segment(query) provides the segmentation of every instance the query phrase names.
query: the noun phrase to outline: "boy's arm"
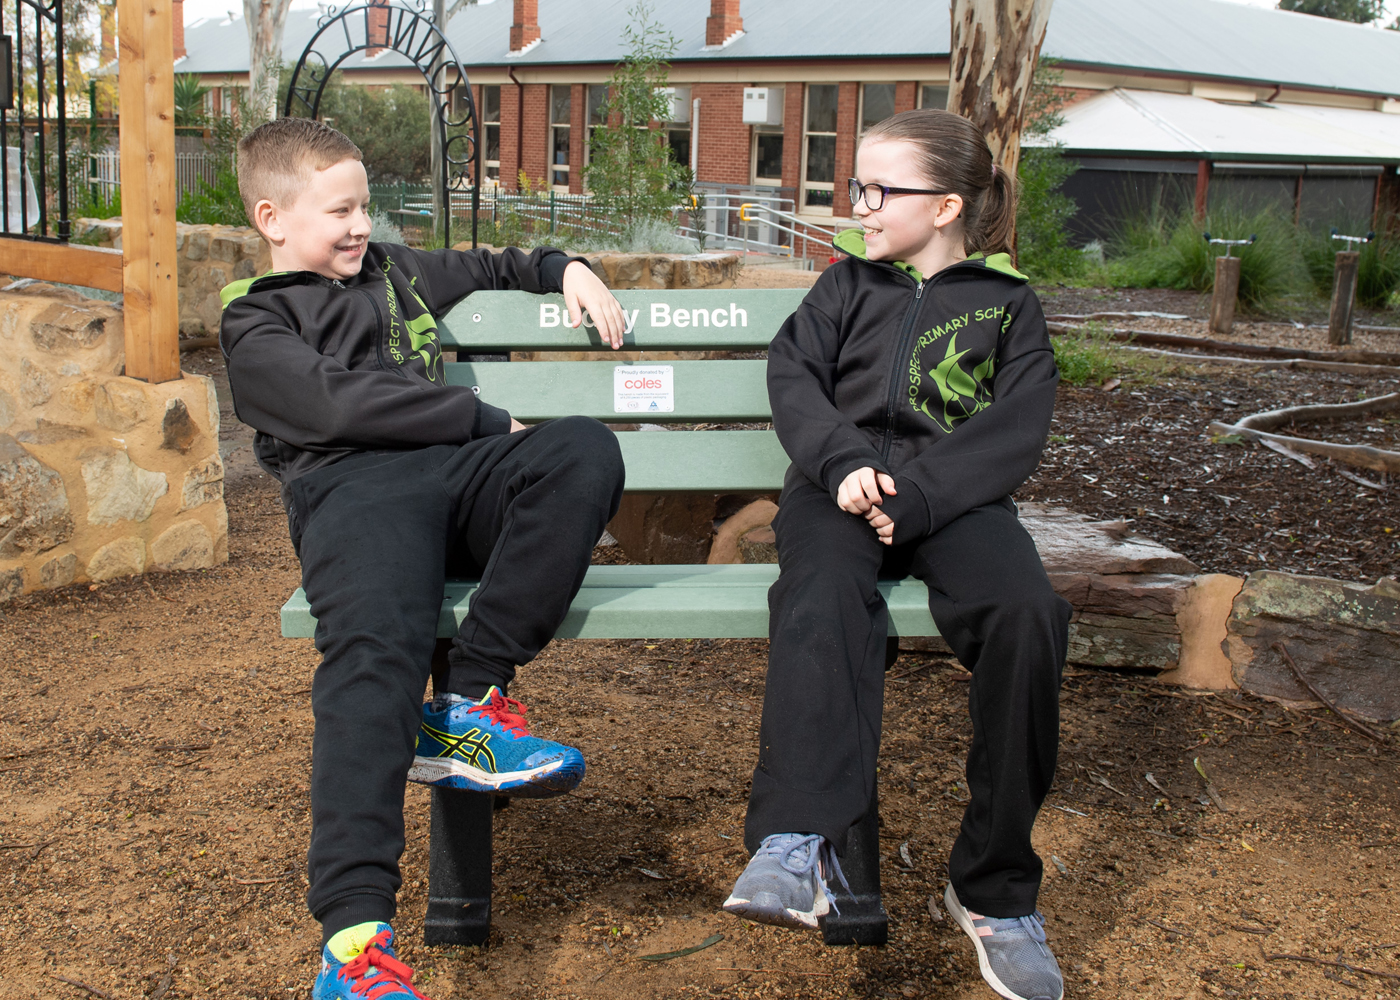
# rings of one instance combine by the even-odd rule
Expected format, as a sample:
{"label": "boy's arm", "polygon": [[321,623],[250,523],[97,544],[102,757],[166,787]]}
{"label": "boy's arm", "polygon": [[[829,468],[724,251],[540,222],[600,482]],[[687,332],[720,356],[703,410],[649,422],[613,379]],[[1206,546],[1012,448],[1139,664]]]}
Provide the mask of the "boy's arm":
{"label": "boy's arm", "polygon": [[449,249],[422,251],[409,248],[395,248],[392,255],[403,259],[421,277],[416,286],[434,316],[440,316],[471,292],[486,290],[519,290],[536,293],[556,293],[562,291],[564,269],[576,260],[589,267],[588,261],[550,247],[540,247],[527,253],[517,248],[509,247],[497,252],[482,249],[461,251]]}
{"label": "boy's arm", "polygon": [[935,532],[968,511],[1007,496],[1025,482],[1037,467],[1049,431],[1059,374],[1038,299],[1028,289],[1023,299],[1014,306],[1013,319],[998,349],[1001,356],[992,382],[993,403],[955,427],[954,431],[934,443],[893,475],[898,493],[885,497],[880,510],[894,521],[893,543],[897,544]]}
{"label": "boy's arm", "polygon": [[783,447],[798,469],[812,482],[822,487],[836,500],[842,481],[854,470],[865,467],[888,473],[888,467],[868,438],[834,403],[834,388],[840,342],[840,327],[841,299],[836,268],[821,277],[794,314],[784,324],[768,348],[767,381],[774,427]]}
{"label": "boy's arm", "polygon": [[[347,448],[404,448],[443,444],[460,444],[477,437],[510,432],[510,416],[506,411],[479,401],[468,386],[426,386],[390,371],[350,370],[314,349],[270,311],[235,301],[224,312],[225,347],[228,373],[238,418],[256,429],[304,451],[326,451]],[[241,327],[246,331],[235,337],[226,336]]]}

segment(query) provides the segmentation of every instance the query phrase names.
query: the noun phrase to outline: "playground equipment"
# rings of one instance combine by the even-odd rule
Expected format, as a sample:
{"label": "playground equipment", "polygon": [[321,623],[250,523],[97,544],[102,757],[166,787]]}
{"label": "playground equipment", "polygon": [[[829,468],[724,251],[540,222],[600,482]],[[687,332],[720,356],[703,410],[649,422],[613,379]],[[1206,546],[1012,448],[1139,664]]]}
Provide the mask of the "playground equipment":
{"label": "playground equipment", "polygon": [[1215,276],[1209,324],[1209,331],[1214,334],[1228,335],[1232,332],[1240,279],[1240,258],[1232,256],[1232,249],[1237,246],[1251,245],[1257,241],[1257,234],[1251,234],[1247,239],[1233,240],[1212,237],[1211,233],[1206,232],[1202,235],[1208,244],[1225,246],[1226,254],[1215,259]]}

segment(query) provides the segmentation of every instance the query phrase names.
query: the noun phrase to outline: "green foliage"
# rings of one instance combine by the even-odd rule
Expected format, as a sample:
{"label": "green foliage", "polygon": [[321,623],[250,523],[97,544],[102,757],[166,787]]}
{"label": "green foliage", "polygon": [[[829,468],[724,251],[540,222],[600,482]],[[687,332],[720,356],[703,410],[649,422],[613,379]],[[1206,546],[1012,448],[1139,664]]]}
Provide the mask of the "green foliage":
{"label": "green foliage", "polygon": [[1064,100],[1058,89],[1064,79],[1053,60],[1041,59],[1036,68],[1028,101],[1022,137],[1042,144],[1022,146],[1018,170],[1019,192],[1016,226],[1017,266],[1038,281],[1077,277],[1085,267],[1083,253],[1071,244],[1067,224],[1077,210],[1077,204],[1061,191],[1063,183],[1078,169],[1078,165],[1064,157],[1061,144],[1045,144],[1050,133],[1064,122],[1062,112]]}
{"label": "green foliage", "polygon": [[1239,302],[1246,310],[1262,311],[1305,284],[1307,277],[1299,251],[1297,234],[1290,221],[1269,210],[1245,211],[1227,205],[1211,211],[1203,222],[1197,222],[1188,209],[1172,217],[1155,210],[1129,217],[1122,223],[1113,241],[1114,259],[1106,267],[1109,283],[1119,287],[1163,287],[1205,292],[1213,289],[1215,260],[1222,252],[1203,238],[1205,231],[1222,238],[1241,239],[1256,234],[1260,239],[1253,245],[1233,248],[1232,255],[1241,258]]}
{"label": "green foliage", "polygon": [[[429,101],[421,88],[398,83],[387,86],[368,86],[345,83],[343,72],[333,73],[322,94],[318,110],[320,120],[342,132],[360,148],[369,182],[373,184],[400,183],[424,183],[431,170],[430,112]],[[290,84],[291,67],[282,72],[279,94],[285,95]]]}
{"label": "green foliage", "polygon": [[[1400,241],[1392,236],[1382,235],[1360,247],[1356,298],[1359,305],[1377,309],[1385,308],[1393,294],[1400,290]],[[1328,234],[1316,233],[1301,238],[1301,248],[1305,266],[1318,294],[1326,298],[1332,294],[1336,252],[1350,248],[1341,241],[1333,240]],[[1348,234],[1365,232],[1365,224],[1358,223],[1344,229]]]}
{"label": "green foliage", "polygon": [[590,162],[585,171],[586,182],[597,199],[626,231],[643,221],[669,218],[689,187],[689,172],[674,161],[663,131],[649,127],[652,122],[669,118],[669,99],[659,91],[667,85],[670,58],[677,51],[677,40],[652,20],[653,8],[644,0],[628,10],[630,22],[623,33],[630,52],[609,78],[609,93],[603,111],[606,124],[597,128],[592,137]]}
{"label": "green foliage", "polygon": [[1278,9],[1302,13],[1363,24],[1369,24],[1384,14],[1384,0],[1279,0]]}
{"label": "green foliage", "polygon": [[[115,187],[111,198],[104,197],[99,186],[82,182],[70,188],[70,218],[87,218],[106,219],[122,215],[120,186]],[[72,242],[84,242],[80,238]],[[95,242],[95,238],[87,242]]]}
{"label": "green foliage", "polygon": [[211,224],[237,226],[247,226],[251,224],[247,219],[238,187],[236,173],[230,168],[226,167],[219,170],[212,185],[201,179],[197,190],[185,195],[177,207],[176,215],[178,221],[191,224]]}
{"label": "green foliage", "polygon": [[175,74],[174,91],[175,113],[175,126],[180,127],[194,127],[203,126],[206,121],[204,106],[205,97],[209,92],[209,88],[203,85],[199,76],[191,73]]}
{"label": "green foliage", "polygon": [[1102,324],[1090,322],[1077,330],[1052,337],[1053,350],[1062,381],[1072,385],[1097,385],[1114,376],[1118,369],[1118,353],[1113,349],[1109,331]]}

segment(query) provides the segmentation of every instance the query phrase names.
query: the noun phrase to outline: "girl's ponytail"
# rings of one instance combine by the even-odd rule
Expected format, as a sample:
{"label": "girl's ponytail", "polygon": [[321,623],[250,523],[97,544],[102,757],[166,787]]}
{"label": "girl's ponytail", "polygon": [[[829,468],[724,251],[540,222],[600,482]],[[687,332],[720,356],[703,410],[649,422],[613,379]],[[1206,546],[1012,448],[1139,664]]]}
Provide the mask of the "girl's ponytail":
{"label": "girl's ponytail", "polygon": [[1014,179],[995,164],[985,137],[968,119],[947,111],[923,109],[897,114],[880,122],[867,131],[862,141],[896,140],[909,142],[916,151],[919,170],[933,188],[959,194],[963,199],[964,244],[967,253],[1011,253],[1014,236],[1016,196]]}
{"label": "girl's ponytail", "polygon": [[1016,203],[1015,184],[1007,172],[993,163],[989,184],[982,196],[981,203],[975,215],[975,228],[968,230],[965,240],[968,253],[982,252],[988,255],[1004,252],[1012,254],[1015,229]]}

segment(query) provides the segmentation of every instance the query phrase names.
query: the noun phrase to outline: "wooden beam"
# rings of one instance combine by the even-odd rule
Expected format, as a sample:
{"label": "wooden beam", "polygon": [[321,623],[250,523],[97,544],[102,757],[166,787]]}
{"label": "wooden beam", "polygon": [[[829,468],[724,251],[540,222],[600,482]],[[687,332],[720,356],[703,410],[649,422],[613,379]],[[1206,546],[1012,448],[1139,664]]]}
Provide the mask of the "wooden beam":
{"label": "wooden beam", "polygon": [[65,245],[10,238],[0,240],[0,273],[46,281],[59,282],[118,292],[123,290],[123,260],[121,251],[103,248]]}
{"label": "wooden beam", "polygon": [[123,204],[124,310],[127,376],[154,383],[180,379],[178,339],[178,293],[175,218],[176,195],[175,170],[172,9],[171,0],[118,0],[120,131],[120,154]]}

